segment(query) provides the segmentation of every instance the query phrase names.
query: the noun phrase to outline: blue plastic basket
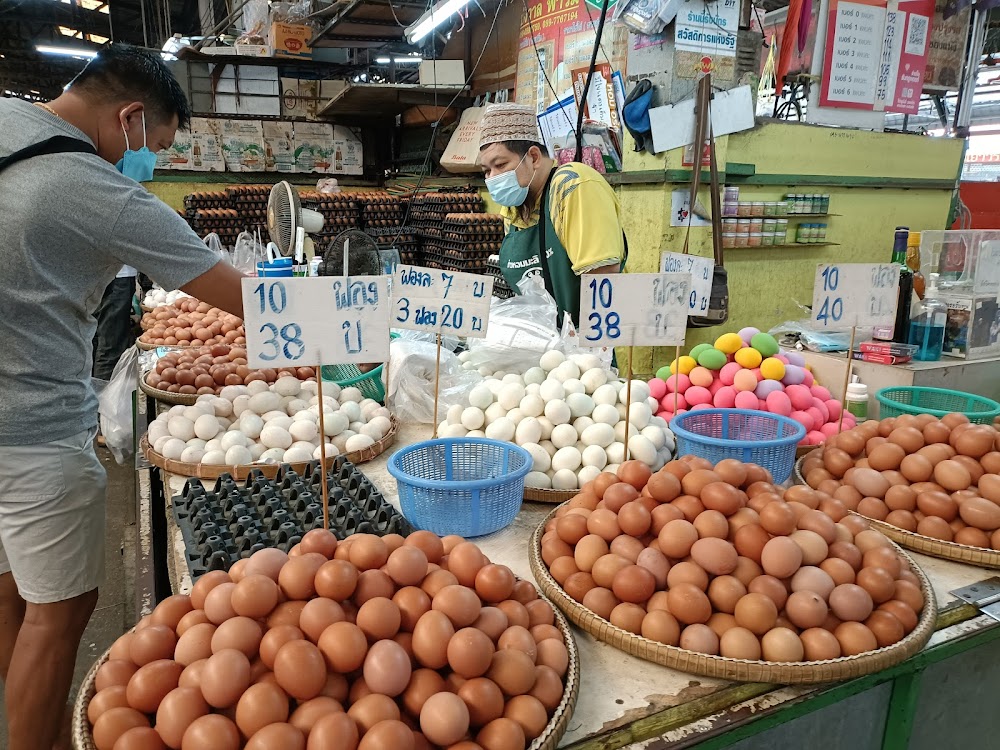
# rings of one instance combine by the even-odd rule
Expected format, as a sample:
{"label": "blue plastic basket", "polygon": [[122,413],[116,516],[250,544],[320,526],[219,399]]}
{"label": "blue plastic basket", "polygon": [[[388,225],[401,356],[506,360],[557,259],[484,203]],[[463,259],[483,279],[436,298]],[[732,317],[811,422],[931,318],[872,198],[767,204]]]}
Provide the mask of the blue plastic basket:
{"label": "blue plastic basket", "polygon": [[389,473],[397,480],[402,513],[414,526],[441,535],[457,534],[466,538],[492,533],[510,524],[520,510],[524,489],[524,480],[532,465],[532,459],[527,451],[511,443],[482,438],[458,438],[424,441],[399,450],[391,458],[388,464]]}
{"label": "blue plastic basket", "polygon": [[736,409],[698,409],[675,416],[669,424],[676,438],[678,455],[689,454],[705,458],[714,464],[729,457],[748,463],[755,463],[769,470],[775,483],[784,482],[790,475],[796,459],[796,446],[805,437],[806,431],[801,424],[787,417],[760,411]]}

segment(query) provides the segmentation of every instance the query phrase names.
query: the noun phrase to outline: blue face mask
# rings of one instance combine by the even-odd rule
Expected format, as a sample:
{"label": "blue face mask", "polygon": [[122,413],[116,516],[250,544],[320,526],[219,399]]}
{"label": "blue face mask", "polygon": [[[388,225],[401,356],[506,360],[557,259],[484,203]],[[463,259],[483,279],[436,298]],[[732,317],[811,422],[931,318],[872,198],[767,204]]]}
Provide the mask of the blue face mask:
{"label": "blue face mask", "polygon": [[504,173],[485,179],[486,186],[493,200],[501,206],[510,207],[520,207],[527,199],[529,187],[520,185],[517,177],[516,170],[524,160],[526,153],[515,168]]}
{"label": "blue face mask", "polygon": [[126,148],[122,158],[117,162],[116,167],[122,174],[138,182],[144,182],[152,180],[157,157],[146,145],[146,134],[144,112],[142,114],[143,135],[144,145],[140,150],[130,150],[127,133],[123,123],[122,128],[125,136]]}

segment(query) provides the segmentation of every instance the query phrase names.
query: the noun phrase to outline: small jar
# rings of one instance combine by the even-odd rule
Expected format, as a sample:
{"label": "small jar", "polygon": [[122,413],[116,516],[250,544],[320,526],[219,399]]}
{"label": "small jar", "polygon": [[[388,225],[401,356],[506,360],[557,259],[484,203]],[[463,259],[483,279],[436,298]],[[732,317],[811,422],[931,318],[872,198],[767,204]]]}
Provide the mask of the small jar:
{"label": "small jar", "polygon": [[734,218],[724,218],[723,221],[723,226],[724,232],[736,233],[738,224],[738,219]]}
{"label": "small jar", "polygon": [[723,203],[723,216],[729,217],[733,217],[737,216],[738,208],[738,203],[728,201]]}
{"label": "small jar", "polygon": [[737,233],[727,232],[722,233],[723,247],[726,248],[732,248],[736,247],[737,237]]}
{"label": "small jar", "polygon": [[787,235],[788,232],[789,222],[787,218],[779,218],[776,223],[776,227],[775,231],[783,238]]}
{"label": "small jar", "polygon": [[777,218],[765,218],[763,221],[763,231],[773,233],[777,231]]}
{"label": "small jar", "polygon": [[778,207],[779,203],[775,201],[770,201],[765,204],[765,211],[764,215],[767,217],[772,217],[777,216]]}
{"label": "small jar", "polygon": [[776,216],[780,217],[788,215],[788,205],[787,201],[777,201],[776,204]]}
{"label": "small jar", "polygon": [[755,217],[750,218],[750,231],[751,233],[763,231],[763,218]]}
{"label": "small jar", "polygon": [[747,217],[751,216],[752,210],[752,204],[748,202],[738,202],[738,211],[737,215],[740,217]]}
{"label": "small jar", "polygon": [[818,194],[811,194],[808,196],[809,200],[809,213],[816,214],[821,213],[821,196]]}
{"label": "small jar", "polygon": [[806,244],[810,242],[809,238],[811,226],[807,223],[800,223],[797,228],[796,233],[796,243],[801,244]]}
{"label": "small jar", "polygon": [[737,232],[741,234],[748,234],[751,230],[751,218],[742,218],[738,219],[737,226]]}
{"label": "small jar", "polygon": [[724,189],[724,200],[727,202],[738,202],[739,198],[739,187],[735,186],[726,186]]}
{"label": "small jar", "polygon": [[765,235],[770,234],[771,240],[771,245],[775,246],[779,246],[784,244],[784,235],[775,232],[773,233],[765,233]]}
{"label": "small jar", "polygon": [[756,201],[752,203],[751,216],[758,217],[764,216],[765,202],[760,201]]}
{"label": "small jar", "polygon": [[762,233],[758,232],[752,232],[748,237],[748,247],[760,247],[762,244]]}
{"label": "small jar", "polygon": [[735,241],[735,247],[739,248],[743,248],[748,247],[749,243],[749,234],[737,234]]}
{"label": "small jar", "polygon": [[826,242],[827,223],[815,224],[816,231],[816,242]]}
{"label": "small jar", "polygon": [[830,194],[823,194],[821,198],[821,213],[825,214],[829,214],[830,200]]}
{"label": "small jar", "polygon": [[770,232],[763,232],[761,236],[761,246],[774,246],[774,234]]}

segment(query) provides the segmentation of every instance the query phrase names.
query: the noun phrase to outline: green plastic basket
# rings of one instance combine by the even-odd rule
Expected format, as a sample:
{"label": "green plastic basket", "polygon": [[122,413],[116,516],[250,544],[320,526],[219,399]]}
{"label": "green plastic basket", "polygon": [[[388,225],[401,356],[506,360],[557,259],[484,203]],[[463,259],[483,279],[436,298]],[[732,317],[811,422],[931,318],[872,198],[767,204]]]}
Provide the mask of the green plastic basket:
{"label": "green plastic basket", "polygon": [[978,395],[948,389],[925,387],[893,387],[881,389],[875,396],[880,404],[880,418],[896,417],[905,414],[928,414],[939,417],[955,412],[964,414],[972,423],[992,424],[994,418],[1000,415],[1000,403]]}
{"label": "green plastic basket", "polygon": [[[340,365],[324,365],[321,369],[322,378],[326,381],[332,381],[342,388],[355,387],[359,389],[365,397],[384,403],[385,392],[382,380],[382,375],[384,364],[381,364],[373,370],[363,374],[356,364],[342,364]],[[390,341],[397,339],[399,334],[390,334]]]}

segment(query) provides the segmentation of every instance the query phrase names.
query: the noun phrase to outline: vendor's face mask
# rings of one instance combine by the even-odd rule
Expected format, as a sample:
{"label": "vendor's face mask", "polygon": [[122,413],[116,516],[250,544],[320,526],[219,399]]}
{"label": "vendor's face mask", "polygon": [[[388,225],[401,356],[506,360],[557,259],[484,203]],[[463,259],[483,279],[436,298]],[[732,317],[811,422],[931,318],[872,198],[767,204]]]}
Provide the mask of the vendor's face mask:
{"label": "vendor's face mask", "polygon": [[518,169],[528,154],[525,154],[514,169],[486,179],[485,182],[492,199],[501,206],[510,207],[520,207],[527,198],[529,188],[520,184],[517,174]]}
{"label": "vendor's face mask", "polygon": [[150,151],[146,144],[146,126],[143,110],[142,115],[143,137],[143,146],[138,150],[130,150],[128,135],[124,122],[121,123],[126,145],[126,149],[121,159],[117,162],[116,167],[122,174],[133,179],[138,182],[146,182],[152,180],[156,161],[156,154]]}

